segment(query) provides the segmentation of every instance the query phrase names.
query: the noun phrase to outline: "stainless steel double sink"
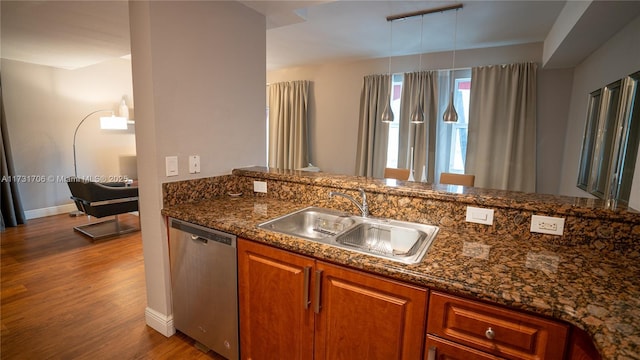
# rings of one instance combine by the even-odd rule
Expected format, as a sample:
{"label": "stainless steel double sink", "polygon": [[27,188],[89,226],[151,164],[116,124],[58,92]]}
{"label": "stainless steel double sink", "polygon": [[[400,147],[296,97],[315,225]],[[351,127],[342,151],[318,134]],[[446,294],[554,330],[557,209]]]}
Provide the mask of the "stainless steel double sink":
{"label": "stainless steel double sink", "polygon": [[316,207],[308,207],[268,221],[258,225],[259,228],[297,237],[341,248],[408,264],[420,263],[439,230],[438,226],[387,219],[364,217],[352,215],[331,209]]}

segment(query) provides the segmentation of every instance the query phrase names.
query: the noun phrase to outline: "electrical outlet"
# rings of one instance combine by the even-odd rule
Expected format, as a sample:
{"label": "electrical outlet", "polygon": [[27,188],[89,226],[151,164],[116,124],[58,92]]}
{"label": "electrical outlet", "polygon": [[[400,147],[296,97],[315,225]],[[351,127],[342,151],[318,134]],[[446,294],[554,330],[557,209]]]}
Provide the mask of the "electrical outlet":
{"label": "electrical outlet", "polygon": [[198,155],[190,155],[189,158],[189,173],[192,174],[196,173],[200,173],[200,156]]}
{"label": "electrical outlet", "polygon": [[548,234],[557,235],[563,235],[564,225],[564,218],[551,217],[545,216],[536,215],[532,215],[531,220],[531,224],[530,231],[532,232]]}
{"label": "electrical outlet", "polygon": [[479,208],[475,207],[467,206],[466,211],[466,221],[476,223],[488,225],[492,225],[493,223],[494,209]]}
{"label": "electrical outlet", "polygon": [[267,183],[263,181],[254,181],[254,192],[267,193]]}

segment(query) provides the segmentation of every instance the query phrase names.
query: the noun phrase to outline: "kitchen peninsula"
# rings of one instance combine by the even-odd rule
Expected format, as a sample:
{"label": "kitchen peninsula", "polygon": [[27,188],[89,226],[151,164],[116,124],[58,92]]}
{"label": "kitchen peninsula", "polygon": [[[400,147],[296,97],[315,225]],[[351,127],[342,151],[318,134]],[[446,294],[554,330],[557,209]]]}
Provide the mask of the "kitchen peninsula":
{"label": "kitchen peninsula", "polygon": [[[632,209],[606,207],[598,200],[427,184],[321,173],[286,171],[258,167],[234,170],[230,175],[163,184],[163,215],[237,235],[242,238],[300,255],[426,289],[476,301],[483,306],[493,305],[565,324],[572,329],[582,329],[590,336],[603,359],[640,359],[640,213]],[[441,229],[422,262],[408,265],[261,229],[256,225],[308,206],[317,206],[355,213],[357,209],[349,202],[342,199],[329,199],[328,193],[335,190],[356,195],[359,188],[365,189],[368,199],[371,216],[436,225]],[[558,236],[530,232],[531,214],[565,218],[564,235]],[[493,226],[465,222],[466,206],[494,209]],[[267,182],[267,193],[254,193],[253,181]]]}

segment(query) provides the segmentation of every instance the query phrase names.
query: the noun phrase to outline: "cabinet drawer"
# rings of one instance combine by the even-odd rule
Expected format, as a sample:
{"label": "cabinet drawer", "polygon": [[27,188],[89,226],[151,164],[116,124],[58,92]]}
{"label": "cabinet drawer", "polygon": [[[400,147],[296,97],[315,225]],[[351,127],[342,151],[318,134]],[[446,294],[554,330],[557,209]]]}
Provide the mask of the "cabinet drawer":
{"label": "cabinet drawer", "polygon": [[475,348],[502,357],[513,359],[561,359],[564,355],[568,326],[541,318],[496,306],[490,305],[435,292],[430,296],[427,332],[449,340]]}
{"label": "cabinet drawer", "polygon": [[490,354],[442,339],[436,337],[431,335],[427,335],[424,360],[499,360],[500,358]]}

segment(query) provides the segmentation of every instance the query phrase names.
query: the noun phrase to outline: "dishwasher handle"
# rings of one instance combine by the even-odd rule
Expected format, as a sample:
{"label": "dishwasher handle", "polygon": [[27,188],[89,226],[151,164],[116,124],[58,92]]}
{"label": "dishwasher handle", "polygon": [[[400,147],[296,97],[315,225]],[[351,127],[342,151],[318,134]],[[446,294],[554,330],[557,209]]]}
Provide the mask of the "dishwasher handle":
{"label": "dishwasher handle", "polygon": [[207,245],[209,240],[205,238],[201,237],[197,235],[190,235],[191,239],[191,240],[200,242],[202,246],[203,245]]}
{"label": "dishwasher handle", "polygon": [[171,218],[170,223],[171,228],[177,229],[190,234],[192,239],[195,240],[199,238],[205,244],[209,241],[213,241],[224,244],[229,246],[236,247],[237,238],[235,235],[193,224],[187,223],[183,221]]}

